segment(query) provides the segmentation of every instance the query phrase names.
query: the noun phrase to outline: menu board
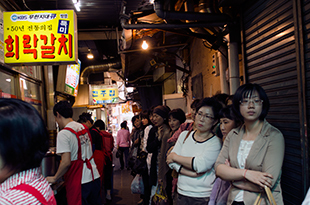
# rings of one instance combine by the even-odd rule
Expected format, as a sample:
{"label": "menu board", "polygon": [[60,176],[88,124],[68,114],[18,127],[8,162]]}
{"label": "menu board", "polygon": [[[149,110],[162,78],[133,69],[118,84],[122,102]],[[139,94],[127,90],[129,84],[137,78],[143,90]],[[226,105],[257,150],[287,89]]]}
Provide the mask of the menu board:
{"label": "menu board", "polygon": [[59,66],[57,82],[56,91],[74,96],[76,97],[78,93],[79,80],[81,67],[81,62],[82,61],[78,60],[78,64],[62,65]]}

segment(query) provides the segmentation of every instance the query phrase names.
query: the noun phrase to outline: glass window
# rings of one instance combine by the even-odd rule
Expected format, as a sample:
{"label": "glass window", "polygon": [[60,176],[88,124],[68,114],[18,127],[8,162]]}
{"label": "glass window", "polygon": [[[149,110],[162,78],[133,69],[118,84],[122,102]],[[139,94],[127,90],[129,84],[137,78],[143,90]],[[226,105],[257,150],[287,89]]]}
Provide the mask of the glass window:
{"label": "glass window", "polygon": [[40,114],[42,114],[41,112],[42,100],[41,102],[40,88],[39,84],[35,83],[34,83],[23,78],[20,78],[21,94],[23,100],[33,105],[37,110]]}
{"label": "glass window", "polygon": [[14,83],[14,76],[0,71],[0,97],[3,98],[16,98],[15,88]]}
{"label": "glass window", "polygon": [[18,67],[13,67],[13,69],[21,72],[25,74],[30,77],[34,78],[35,79],[42,80],[41,66],[22,66]]}

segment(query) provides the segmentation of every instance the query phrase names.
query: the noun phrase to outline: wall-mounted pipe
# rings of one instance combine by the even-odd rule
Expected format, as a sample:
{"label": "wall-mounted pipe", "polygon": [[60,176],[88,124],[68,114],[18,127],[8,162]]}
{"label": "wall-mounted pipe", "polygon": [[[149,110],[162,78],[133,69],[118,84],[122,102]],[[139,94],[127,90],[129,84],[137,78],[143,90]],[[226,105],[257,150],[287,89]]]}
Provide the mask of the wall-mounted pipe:
{"label": "wall-mounted pipe", "polygon": [[[221,93],[224,93],[229,94],[229,88],[228,83],[226,79],[227,60],[227,49],[223,46],[221,46],[217,54],[218,54],[219,65],[220,77]],[[219,52],[220,51],[222,52]]]}
{"label": "wall-mounted pipe", "polygon": [[[211,34],[201,27],[193,27],[189,28],[191,30],[191,32],[199,34],[201,34],[205,35],[212,36]],[[188,1],[184,3],[185,10],[186,12],[190,12],[194,10],[195,9],[194,6],[193,2],[188,2]],[[187,20],[186,21],[187,23],[191,23],[191,21]]]}
{"label": "wall-mounted pipe", "polygon": [[239,63],[238,48],[238,44],[232,37],[233,33],[232,32],[226,37],[229,39],[228,42],[227,47],[228,45],[228,57],[229,73],[230,91],[230,95],[233,95],[240,85],[239,68]]}
{"label": "wall-mounted pipe", "polygon": [[223,22],[205,22],[189,23],[171,24],[126,24],[126,19],[121,19],[121,24],[122,28],[127,29],[166,29],[181,28],[200,27],[207,27],[222,26],[228,22],[221,21]]}
{"label": "wall-mounted pipe", "polygon": [[108,72],[116,72],[120,70],[122,66],[121,63],[122,62],[118,59],[116,60],[107,60],[106,63],[98,65],[94,65],[86,67],[82,72],[80,78],[80,83],[81,85],[85,84],[89,84],[88,79],[89,75],[93,73]]}

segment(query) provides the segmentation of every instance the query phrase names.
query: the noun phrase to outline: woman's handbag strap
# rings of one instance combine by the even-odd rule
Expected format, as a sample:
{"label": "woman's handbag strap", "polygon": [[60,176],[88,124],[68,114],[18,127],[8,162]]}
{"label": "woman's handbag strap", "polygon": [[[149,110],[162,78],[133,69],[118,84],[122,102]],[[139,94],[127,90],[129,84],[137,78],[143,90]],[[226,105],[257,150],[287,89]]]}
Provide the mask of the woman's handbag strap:
{"label": "woman's handbag strap", "polygon": [[[271,191],[269,187],[265,186],[264,189],[265,187],[265,191],[268,198],[268,200],[270,204],[271,205],[276,205],[276,203]],[[260,192],[256,199],[254,203],[254,205],[260,205],[262,198],[261,199],[261,194]]]}

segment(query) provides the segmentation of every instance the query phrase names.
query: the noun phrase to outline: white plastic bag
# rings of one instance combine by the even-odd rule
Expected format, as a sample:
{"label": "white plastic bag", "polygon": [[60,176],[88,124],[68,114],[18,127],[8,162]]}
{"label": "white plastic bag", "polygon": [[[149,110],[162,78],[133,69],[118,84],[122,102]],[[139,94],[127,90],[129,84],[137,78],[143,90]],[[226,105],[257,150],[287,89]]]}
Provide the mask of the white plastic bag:
{"label": "white plastic bag", "polygon": [[144,186],[143,182],[142,177],[141,175],[137,174],[133,180],[131,184],[131,190],[132,194],[144,194]]}

